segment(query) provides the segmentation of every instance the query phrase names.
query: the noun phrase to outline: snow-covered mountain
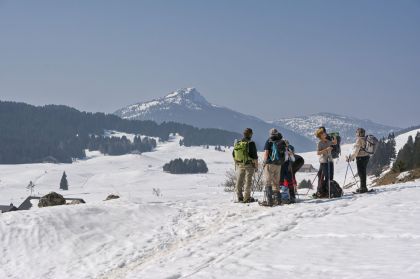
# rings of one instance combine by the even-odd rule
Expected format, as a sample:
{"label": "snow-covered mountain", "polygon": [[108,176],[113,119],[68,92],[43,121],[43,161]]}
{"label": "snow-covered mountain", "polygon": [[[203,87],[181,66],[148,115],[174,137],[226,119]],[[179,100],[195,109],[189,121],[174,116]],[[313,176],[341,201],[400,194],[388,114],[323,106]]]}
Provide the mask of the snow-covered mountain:
{"label": "snow-covered mountain", "polygon": [[160,123],[166,121],[172,121],[192,125],[201,128],[217,128],[241,133],[247,127],[254,129],[254,139],[261,148],[268,136],[269,129],[273,127],[279,128],[285,138],[289,140],[299,151],[308,151],[314,149],[314,144],[304,136],[294,132],[285,127],[281,127],[252,116],[237,112],[227,108],[209,103],[195,88],[183,88],[173,92],[162,98],[146,102],[134,104],[116,111],[115,114],[125,119],[148,120],[152,120]]}
{"label": "snow-covered mountain", "polygon": [[272,122],[272,123],[294,131],[315,142],[314,131],[316,127],[325,126],[329,132],[338,131],[340,134],[344,143],[354,142],[355,132],[357,128],[362,127],[366,129],[367,133],[372,134],[378,137],[386,136],[391,132],[400,130],[400,128],[384,125],[373,122],[370,120],[366,120],[345,116],[329,113],[320,113],[311,115],[299,117],[283,118]]}

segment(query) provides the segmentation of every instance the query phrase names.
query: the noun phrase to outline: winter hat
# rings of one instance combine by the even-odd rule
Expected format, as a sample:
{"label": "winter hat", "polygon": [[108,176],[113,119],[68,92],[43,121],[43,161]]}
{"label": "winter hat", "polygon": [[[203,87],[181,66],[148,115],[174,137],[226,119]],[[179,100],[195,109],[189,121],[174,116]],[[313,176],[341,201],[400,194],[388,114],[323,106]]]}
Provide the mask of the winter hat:
{"label": "winter hat", "polygon": [[243,133],[244,137],[249,138],[251,138],[253,134],[253,130],[250,128],[246,128]]}
{"label": "winter hat", "polygon": [[278,136],[279,134],[278,130],[274,128],[273,128],[271,129],[270,129],[269,133],[271,137],[274,136]]}
{"label": "winter hat", "polygon": [[356,132],[359,137],[364,137],[366,132],[365,133],[365,129],[361,128],[358,128]]}

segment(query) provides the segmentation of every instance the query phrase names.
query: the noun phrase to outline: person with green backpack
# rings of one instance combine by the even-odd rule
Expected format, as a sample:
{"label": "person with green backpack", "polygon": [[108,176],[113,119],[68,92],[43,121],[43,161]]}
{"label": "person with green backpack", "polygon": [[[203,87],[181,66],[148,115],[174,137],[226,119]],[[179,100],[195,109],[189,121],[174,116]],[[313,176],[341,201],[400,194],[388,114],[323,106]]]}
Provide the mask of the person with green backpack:
{"label": "person with green backpack", "polygon": [[253,176],[255,172],[258,167],[258,159],[257,148],[255,143],[252,139],[253,132],[251,128],[246,128],[243,133],[244,138],[234,144],[233,156],[235,163],[235,167],[237,175],[237,180],[235,189],[237,196],[238,202],[250,203],[254,201],[251,196],[251,192]]}

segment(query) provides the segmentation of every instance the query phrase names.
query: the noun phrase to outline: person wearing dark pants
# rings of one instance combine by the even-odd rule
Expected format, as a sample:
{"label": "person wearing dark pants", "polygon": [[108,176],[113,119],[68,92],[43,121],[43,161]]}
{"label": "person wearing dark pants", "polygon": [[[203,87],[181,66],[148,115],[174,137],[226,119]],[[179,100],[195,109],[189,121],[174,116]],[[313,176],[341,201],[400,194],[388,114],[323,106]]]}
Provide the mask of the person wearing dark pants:
{"label": "person wearing dark pants", "polygon": [[347,157],[347,162],[353,161],[356,159],[357,168],[360,181],[360,188],[356,192],[363,193],[368,192],[367,185],[367,167],[370,158],[369,153],[366,152],[366,140],[365,136],[366,132],[363,128],[358,128],[356,132],[357,139],[353,149],[353,153]]}
{"label": "person wearing dark pants", "polygon": [[334,176],[334,166],[333,159],[331,153],[333,148],[332,146],[337,144],[337,139],[329,139],[328,135],[325,130],[326,129],[322,127],[317,130],[315,134],[319,141],[317,147],[317,154],[319,157],[320,167],[318,187],[317,191],[316,196],[321,198],[329,196],[329,191],[327,186],[330,180],[333,180]]}
{"label": "person wearing dark pants", "polygon": [[361,157],[357,157],[356,160],[357,167],[359,178],[360,176],[360,182],[361,188],[360,186],[361,191],[367,191],[367,181],[366,183],[367,177],[367,166],[369,162],[370,157],[368,156],[365,156]]}
{"label": "person wearing dark pants", "polygon": [[320,164],[321,168],[321,170],[326,181],[335,179],[334,178],[334,164],[331,158],[331,161],[330,161],[326,163],[322,163]]}

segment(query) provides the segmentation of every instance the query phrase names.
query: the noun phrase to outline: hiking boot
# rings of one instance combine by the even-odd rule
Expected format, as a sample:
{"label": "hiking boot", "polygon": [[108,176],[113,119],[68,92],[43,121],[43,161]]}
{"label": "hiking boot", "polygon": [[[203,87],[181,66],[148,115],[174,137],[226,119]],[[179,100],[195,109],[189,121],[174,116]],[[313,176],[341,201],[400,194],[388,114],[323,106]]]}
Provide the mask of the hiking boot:
{"label": "hiking boot", "polygon": [[267,201],[263,201],[258,204],[262,206],[272,207],[273,205],[268,204]]}
{"label": "hiking boot", "polygon": [[319,198],[329,198],[329,197],[328,193],[322,193],[316,192],[318,193],[315,193],[311,196],[316,199]]}
{"label": "hiking boot", "polygon": [[274,192],[274,195],[277,205],[281,205],[282,203],[282,197],[280,192]]}
{"label": "hiking boot", "polygon": [[355,191],[358,193],[364,193],[368,192],[368,189],[366,188],[360,188]]}
{"label": "hiking boot", "polygon": [[273,205],[271,206],[281,206],[282,204],[277,201],[278,200],[273,200]]}
{"label": "hiking boot", "polygon": [[270,186],[266,186],[265,189],[265,193],[268,206],[272,206],[273,204],[273,196],[272,187]]}
{"label": "hiking boot", "polygon": [[252,197],[249,198],[244,200],[243,199],[243,203],[250,203],[255,202],[255,199]]}

